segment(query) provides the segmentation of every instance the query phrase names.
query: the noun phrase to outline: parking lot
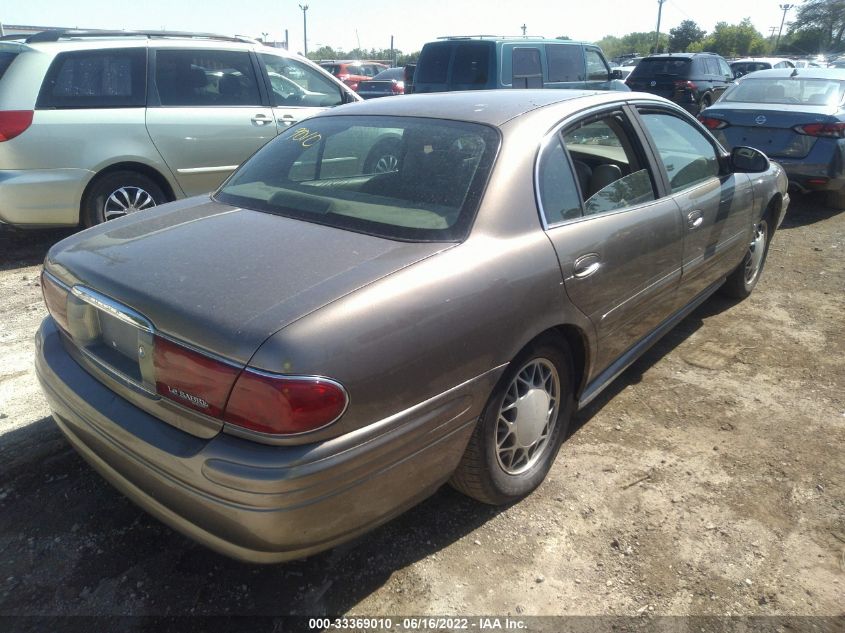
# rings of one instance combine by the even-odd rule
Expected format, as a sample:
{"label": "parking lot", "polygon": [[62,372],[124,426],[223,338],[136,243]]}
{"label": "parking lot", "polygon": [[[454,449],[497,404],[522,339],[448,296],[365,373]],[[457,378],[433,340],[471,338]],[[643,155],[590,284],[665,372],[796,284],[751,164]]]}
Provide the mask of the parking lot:
{"label": "parking lot", "polygon": [[816,198],[795,196],[784,224],[775,237],[761,283],[750,299],[736,305],[717,296],[704,304],[627,371],[577,418],[578,423],[543,486],[522,502],[502,510],[480,505],[446,488],[416,508],[361,539],[303,561],[260,567],[233,562],[192,543],[139,510],[96,475],[64,440],[50,418],[33,371],[33,334],[45,314],[38,282],[41,261],[49,246],[68,232],[0,233],[0,536],[0,613],[7,615],[163,615],[401,614],[622,615],[648,618],[660,615],[841,615],[845,580],[845,363],[845,215],[826,208]]}

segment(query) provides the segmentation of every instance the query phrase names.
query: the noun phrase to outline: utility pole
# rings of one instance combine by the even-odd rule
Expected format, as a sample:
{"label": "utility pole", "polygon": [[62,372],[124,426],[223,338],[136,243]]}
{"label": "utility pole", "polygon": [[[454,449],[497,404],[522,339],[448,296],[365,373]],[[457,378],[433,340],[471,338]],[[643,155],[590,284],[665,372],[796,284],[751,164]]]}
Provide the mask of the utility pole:
{"label": "utility pole", "polygon": [[662,13],[662,5],[667,0],[658,0],[658,6],[659,4],[658,13],[658,17],[657,22],[655,43],[654,48],[655,53],[661,52],[659,50],[659,41],[660,29]]}
{"label": "utility pole", "polygon": [[777,53],[782,32],[787,12],[795,6],[794,4],[780,4],[779,7],[783,12],[782,19],[773,53]]}
{"label": "utility pole", "polygon": [[519,28],[521,28],[523,37],[525,37],[526,36],[527,26],[525,23]]}
{"label": "utility pole", "polygon": [[299,4],[299,8],[303,11],[303,56],[307,57],[307,51],[308,53],[307,44],[307,18],[306,13],[309,7],[307,4]]}

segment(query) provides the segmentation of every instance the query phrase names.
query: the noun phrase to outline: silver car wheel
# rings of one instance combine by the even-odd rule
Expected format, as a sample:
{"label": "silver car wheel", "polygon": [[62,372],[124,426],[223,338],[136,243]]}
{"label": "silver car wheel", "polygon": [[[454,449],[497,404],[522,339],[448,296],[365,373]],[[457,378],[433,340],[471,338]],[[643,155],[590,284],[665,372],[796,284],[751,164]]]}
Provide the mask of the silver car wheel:
{"label": "silver car wheel", "polygon": [[392,172],[397,170],[399,161],[396,155],[391,154],[387,154],[380,157],[374,165],[374,173],[385,173]]}
{"label": "silver car wheel", "polygon": [[518,372],[507,389],[498,414],[495,454],[499,465],[506,474],[516,475],[526,472],[542,458],[557,421],[560,395],[560,379],[553,363],[545,358],[534,358],[526,363]]}
{"label": "silver car wheel", "polygon": [[755,228],[753,237],[749,247],[749,255],[746,261],[744,275],[745,284],[749,285],[753,284],[759,274],[762,264],[766,249],[767,229],[767,225],[765,221],[761,221]]}
{"label": "silver car wheel", "polygon": [[142,188],[135,186],[126,186],[113,191],[106,199],[103,211],[104,220],[109,220],[156,206],[155,200],[151,194]]}

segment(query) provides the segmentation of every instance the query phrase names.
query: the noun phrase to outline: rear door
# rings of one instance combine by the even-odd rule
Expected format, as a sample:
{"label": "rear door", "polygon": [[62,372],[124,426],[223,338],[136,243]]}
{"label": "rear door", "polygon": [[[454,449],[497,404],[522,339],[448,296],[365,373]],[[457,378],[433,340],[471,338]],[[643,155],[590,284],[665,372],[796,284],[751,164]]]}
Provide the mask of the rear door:
{"label": "rear door", "polygon": [[160,48],[152,51],[151,70],[151,92],[146,117],[147,128],[150,136],[186,195],[195,195],[213,190],[241,163],[277,133],[275,119],[256,65],[249,51],[188,48]]}
{"label": "rear door", "polygon": [[681,276],[683,229],[678,207],[672,199],[660,197],[661,183],[635,133],[627,113],[619,105],[583,116],[564,127],[562,133],[552,138],[543,153],[538,171],[539,194],[549,237],[558,255],[567,296],[595,325],[598,342],[596,373],[611,363],[672,313],[676,306],[676,292]]}
{"label": "rear door", "polygon": [[737,265],[747,247],[746,239],[751,225],[750,215],[753,208],[753,193],[749,177],[745,173],[720,175],[719,150],[710,137],[684,115],[668,108],[641,105],[636,109],[661,165],[662,177],[666,179],[671,198],[677,205],[684,221],[683,273],[679,299],[685,304],[729,272]]}

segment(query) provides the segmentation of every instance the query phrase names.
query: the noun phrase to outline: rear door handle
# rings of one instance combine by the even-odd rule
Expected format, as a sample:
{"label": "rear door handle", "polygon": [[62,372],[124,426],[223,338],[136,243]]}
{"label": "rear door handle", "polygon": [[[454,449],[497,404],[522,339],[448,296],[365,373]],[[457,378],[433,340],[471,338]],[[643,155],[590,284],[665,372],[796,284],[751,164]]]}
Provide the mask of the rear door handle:
{"label": "rear door handle", "polygon": [[695,229],[699,227],[703,224],[704,219],[701,210],[696,210],[689,212],[687,217],[689,230]]}
{"label": "rear door handle", "polygon": [[591,253],[580,256],[576,259],[573,266],[573,276],[579,279],[587,278],[597,272],[600,267],[600,256],[596,253]]}
{"label": "rear door handle", "polygon": [[252,122],[259,125],[265,125],[273,122],[273,119],[266,116],[262,114],[255,114],[251,119]]}
{"label": "rear door handle", "polygon": [[292,125],[298,121],[294,116],[289,114],[285,114],[280,117],[277,117],[277,124],[281,125],[288,126]]}

